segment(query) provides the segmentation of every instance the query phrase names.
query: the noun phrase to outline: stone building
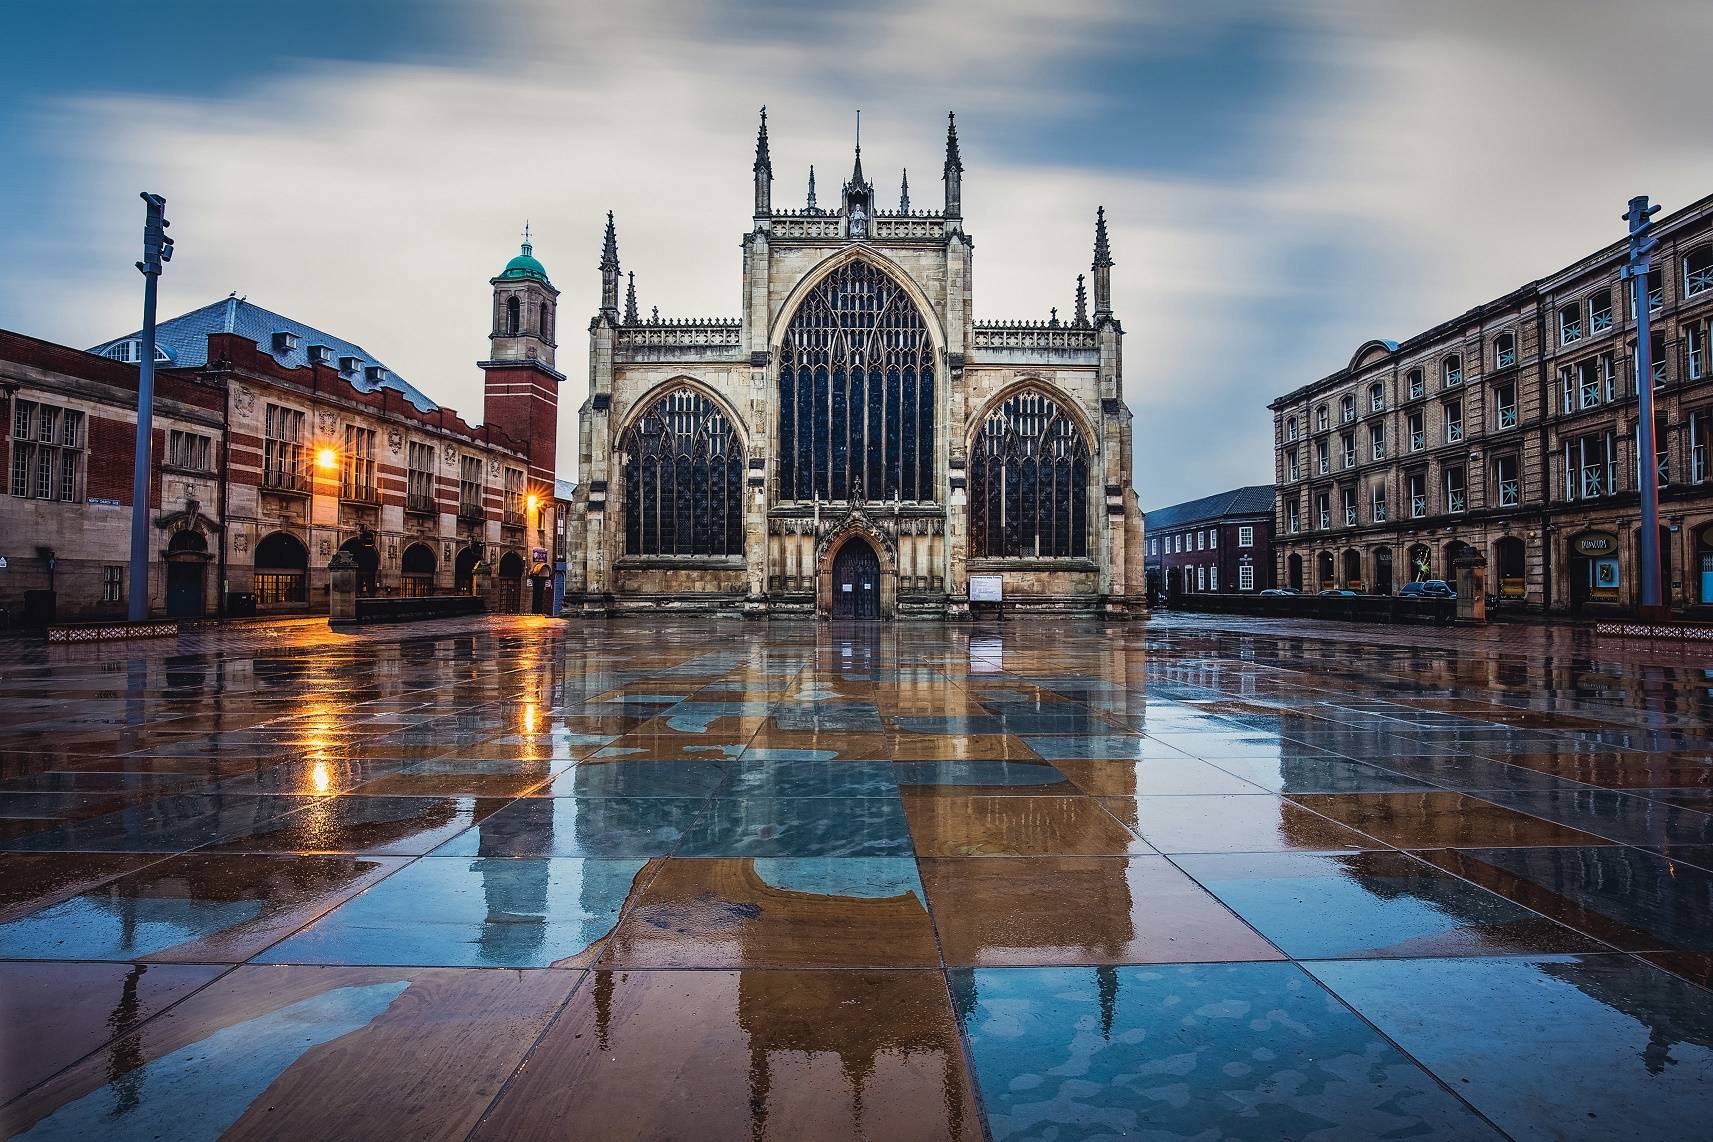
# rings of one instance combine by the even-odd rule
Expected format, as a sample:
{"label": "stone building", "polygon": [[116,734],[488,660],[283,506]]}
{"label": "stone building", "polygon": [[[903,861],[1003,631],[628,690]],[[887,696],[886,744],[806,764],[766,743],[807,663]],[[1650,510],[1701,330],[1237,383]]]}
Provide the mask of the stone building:
{"label": "stone building", "polygon": [[[1359,347],[1343,369],[1273,401],[1277,501],[1275,545],[1279,583],[1308,590],[1335,585],[1388,594],[1410,579],[1453,577],[1453,561],[1467,546],[1487,559],[1487,588],[1497,604],[1546,611],[1627,611],[1636,604],[1639,518],[1635,323],[1629,284],[1619,278],[1627,247],[1621,241],[1402,342],[1373,340]],[[1660,488],[1663,600],[1680,613],[1713,609],[1713,496],[1708,447],[1713,428],[1713,375],[1708,342],[1713,314],[1713,197],[1655,220],[1660,243],[1648,285]]]}
{"label": "stone building", "polygon": [[[13,332],[0,331],[0,399],[4,400],[4,429],[0,452],[8,482],[0,504],[0,607],[12,621],[46,619],[50,594],[60,617],[123,618],[127,611],[133,465],[138,383],[136,367]],[[155,391],[152,449],[157,461],[151,493],[151,557],[157,569],[150,579],[151,610],[197,613],[214,608],[216,577],[208,571],[223,535],[222,488],[214,467],[225,448],[224,395],[219,386],[193,374],[161,374]]]}
{"label": "stone building", "polygon": [[1096,222],[1092,313],[1081,277],[1069,320],[990,322],[974,318],[972,242],[963,225],[962,165],[954,122],[949,122],[943,168],[944,208],[912,209],[902,180],[896,209],[884,208],[863,169],[861,147],[834,205],[819,207],[812,182],[803,208],[775,209],[765,112],[754,156],[754,213],[743,243],[742,304],[737,316],[716,320],[643,318],[636,306],[634,280],[621,278],[616,232],[609,214],[601,263],[602,303],[590,326],[590,393],[580,412],[579,479],[573,510],[567,613],[599,614],[665,608],[840,617],[939,617],[966,614],[972,588],[1018,607],[1130,614],[1143,604],[1142,520],[1131,485],[1131,416],[1123,397],[1120,325],[1111,309],[1109,248],[1103,214]]}
{"label": "stone building", "polygon": [[[327,605],[328,561],[341,549],[356,557],[362,593],[411,596],[488,589],[490,610],[553,612],[556,582],[551,540],[559,529],[554,477],[558,374],[554,367],[554,289],[526,239],[523,249],[492,281],[493,325],[484,370],[484,422],[477,426],[429,399],[362,347],[233,296],[158,324],[153,496],[155,568],[150,577],[152,612],[184,617],[229,613],[324,611]],[[0,374],[8,403],[6,537],[24,553],[51,546],[60,618],[123,617],[140,333],[131,333],[82,352],[13,334],[0,334]],[[47,562],[1,553],[0,605],[21,610],[23,591],[46,588]]]}
{"label": "stone building", "polygon": [[1147,578],[1153,594],[1172,597],[1196,593],[1255,593],[1273,586],[1274,566],[1271,543],[1274,509],[1274,489],[1266,484],[1243,487],[1145,513]]}

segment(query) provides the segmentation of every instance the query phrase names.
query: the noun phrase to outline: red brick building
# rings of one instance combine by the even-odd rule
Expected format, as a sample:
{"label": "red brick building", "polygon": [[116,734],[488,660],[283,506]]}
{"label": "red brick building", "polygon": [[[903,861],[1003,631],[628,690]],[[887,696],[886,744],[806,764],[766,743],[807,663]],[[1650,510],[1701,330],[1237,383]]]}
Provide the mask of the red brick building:
{"label": "red brick building", "polygon": [[1169,598],[1192,593],[1254,593],[1273,586],[1272,526],[1274,515],[1272,486],[1248,486],[1145,513],[1145,563],[1151,595]]}
{"label": "red brick building", "polygon": [[[343,549],[358,559],[362,591],[384,595],[418,595],[472,590],[478,563],[490,570],[493,608],[547,612],[554,608],[556,512],[554,471],[559,373],[553,369],[555,291],[527,245],[492,282],[495,320],[484,370],[484,421],[475,425],[423,395],[361,347],[233,296],[159,324],[153,450],[151,612],[178,616],[326,609],[329,559]],[[0,605],[16,618],[52,590],[60,619],[116,618],[126,612],[139,333],[82,351],[0,331],[0,399],[5,400],[7,496],[0,503]]]}

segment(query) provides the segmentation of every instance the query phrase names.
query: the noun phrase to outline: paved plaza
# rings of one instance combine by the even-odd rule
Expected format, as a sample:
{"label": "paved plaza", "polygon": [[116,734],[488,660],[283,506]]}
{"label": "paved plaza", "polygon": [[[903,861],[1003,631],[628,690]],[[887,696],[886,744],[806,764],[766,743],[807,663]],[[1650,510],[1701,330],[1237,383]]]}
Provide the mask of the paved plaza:
{"label": "paved plaza", "polygon": [[1217,1139],[1676,1139],[1705,1136],[1713,1105],[1713,679],[1704,648],[1602,641],[1574,628],[1411,629],[1161,617],[1133,626],[1029,620],[994,627],[661,619],[581,625],[522,616],[331,634],[323,622],[234,627],[166,643],[0,650],[0,1135],[55,1138]]}

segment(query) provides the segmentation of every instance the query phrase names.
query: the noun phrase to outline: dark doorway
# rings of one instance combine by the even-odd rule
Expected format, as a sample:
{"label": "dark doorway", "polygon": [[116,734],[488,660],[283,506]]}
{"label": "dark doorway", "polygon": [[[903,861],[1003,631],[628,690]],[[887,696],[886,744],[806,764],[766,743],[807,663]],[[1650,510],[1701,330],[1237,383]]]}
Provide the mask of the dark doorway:
{"label": "dark doorway", "polygon": [[166,607],[168,616],[176,618],[198,618],[203,615],[208,554],[206,539],[196,531],[184,530],[173,535],[169,541],[166,553]]}
{"label": "dark doorway", "polygon": [[401,560],[401,574],[403,593],[408,597],[424,597],[434,594],[434,580],[437,562],[432,548],[424,543],[414,543],[404,550]]}
{"label": "dark doorway", "polygon": [[1492,578],[1497,580],[1497,597],[1502,600],[1522,600],[1526,598],[1526,548],[1523,539],[1513,536],[1505,536],[1495,541],[1494,550],[1496,573]]}
{"label": "dark doorway", "polygon": [[1317,554],[1317,590],[1337,587],[1335,557],[1330,551],[1323,551]]}
{"label": "dark doorway", "polygon": [[501,557],[498,567],[498,604],[497,609],[500,613],[513,614],[520,613],[522,581],[525,569],[522,559],[514,552],[509,552]]}
{"label": "dark doorway", "polygon": [[832,572],[832,617],[836,619],[878,619],[880,615],[880,565],[874,549],[861,538],[852,538],[842,546],[835,557]]}
{"label": "dark doorway", "polygon": [[473,544],[460,549],[455,557],[454,570],[455,593],[470,595],[476,593],[475,570],[482,557],[482,549],[477,545]]}
{"label": "dark doorway", "polygon": [[1299,591],[1303,590],[1303,561],[1300,554],[1293,553],[1287,559],[1287,586],[1293,590]]}
{"label": "dark doorway", "polygon": [[1344,582],[1340,585],[1345,588],[1355,590],[1360,590],[1362,583],[1361,556],[1359,551],[1353,548],[1345,551],[1342,557]]}
{"label": "dark doorway", "polygon": [[1394,593],[1392,551],[1388,548],[1382,547],[1375,550],[1373,555],[1374,569],[1373,593],[1380,595],[1390,595]]}

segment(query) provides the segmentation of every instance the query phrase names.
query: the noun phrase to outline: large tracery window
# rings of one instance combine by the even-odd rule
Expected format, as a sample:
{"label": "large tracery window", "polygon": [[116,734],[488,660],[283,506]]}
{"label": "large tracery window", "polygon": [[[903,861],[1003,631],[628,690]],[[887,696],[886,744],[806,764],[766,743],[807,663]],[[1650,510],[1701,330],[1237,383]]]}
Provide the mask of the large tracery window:
{"label": "large tracery window", "polygon": [[743,450],[731,423],[712,401],[693,389],[684,386],[652,402],[624,433],[621,442],[625,503],[626,553],[635,555],[728,556],[743,553]]}
{"label": "large tracery window", "polygon": [[972,552],[981,557],[1087,557],[1089,448],[1078,425],[1053,399],[1038,391],[1023,390],[1006,399],[986,420],[972,446],[969,467]]}
{"label": "large tracery window", "polygon": [[935,385],[932,342],[922,315],[898,282],[869,262],[854,260],[829,274],[806,298],[791,321],[781,344],[779,382],[779,498],[783,500],[882,500],[924,501],[933,500]]}

